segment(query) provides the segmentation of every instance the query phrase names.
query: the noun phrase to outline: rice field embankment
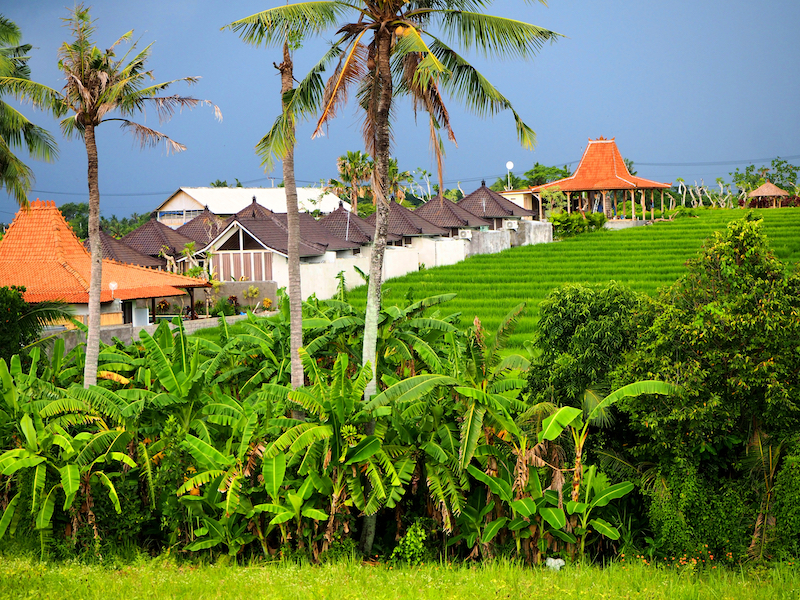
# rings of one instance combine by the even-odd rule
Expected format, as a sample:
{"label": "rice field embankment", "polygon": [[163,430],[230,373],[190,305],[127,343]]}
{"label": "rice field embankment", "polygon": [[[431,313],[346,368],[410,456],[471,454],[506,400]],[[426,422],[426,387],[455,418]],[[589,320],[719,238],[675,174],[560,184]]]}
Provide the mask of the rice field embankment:
{"label": "rice field embankment", "polygon": [[[512,308],[522,302],[527,302],[528,309],[510,340],[509,346],[519,348],[531,335],[537,316],[539,302],[553,289],[565,283],[600,283],[614,280],[645,294],[654,295],[658,289],[673,282],[685,272],[684,262],[697,255],[705,239],[715,231],[723,229],[729,221],[745,216],[744,210],[700,209],[697,218],[683,218],[617,231],[602,231],[551,244],[514,248],[499,254],[475,256],[455,265],[424,270],[387,281],[384,286],[384,305],[401,304],[410,290],[415,300],[444,293],[457,293],[457,298],[440,308],[446,312],[461,312],[461,325],[467,328],[477,315],[486,328],[495,328]],[[785,262],[797,263],[800,259],[800,207],[753,211],[763,218],[764,230],[777,257]],[[364,305],[366,288],[362,287],[352,293],[351,299],[355,305]]]}

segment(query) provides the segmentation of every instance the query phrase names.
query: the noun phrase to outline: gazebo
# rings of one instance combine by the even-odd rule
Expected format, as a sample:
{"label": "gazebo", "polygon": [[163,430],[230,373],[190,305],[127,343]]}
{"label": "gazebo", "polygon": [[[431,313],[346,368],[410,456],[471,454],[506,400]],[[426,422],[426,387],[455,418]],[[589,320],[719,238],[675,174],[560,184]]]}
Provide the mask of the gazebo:
{"label": "gazebo", "polygon": [[531,192],[539,198],[541,207],[541,191],[557,188],[567,196],[567,211],[578,210],[582,212],[592,211],[601,208],[608,218],[619,218],[618,203],[622,202],[622,219],[626,218],[627,207],[625,200],[630,198],[632,219],[636,219],[634,207],[637,192],[639,191],[643,217],[646,213],[646,193],[650,191],[651,205],[651,218],[654,218],[655,192],[661,189],[661,209],[663,213],[664,190],[671,187],[672,183],[662,183],[631,175],[615,142],[615,138],[607,139],[600,137],[595,140],[589,139],[588,145],[574,174],[569,177],[531,188]]}
{"label": "gazebo", "polygon": [[758,200],[771,199],[773,204],[773,208],[777,208],[779,205],[779,198],[784,197],[788,197],[790,194],[768,181],[748,194],[748,197]]}

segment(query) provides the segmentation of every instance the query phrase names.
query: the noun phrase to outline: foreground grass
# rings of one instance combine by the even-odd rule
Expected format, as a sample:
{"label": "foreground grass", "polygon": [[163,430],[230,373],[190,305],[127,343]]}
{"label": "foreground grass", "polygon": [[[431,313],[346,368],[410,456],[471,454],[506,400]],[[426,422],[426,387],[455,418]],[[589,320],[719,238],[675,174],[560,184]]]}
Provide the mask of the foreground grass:
{"label": "foreground grass", "polygon": [[9,559],[0,561],[0,598],[97,599],[189,599],[194,600],[226,598],[269,599],[362,599],[375,600],[407,598],[477,600],[487,598],[540,598],[643,599],[658,598],[681,599],[771,599],[796,598],[800,596],[800,575],[795,567],[785,564],[768,568],[741,570],[712,570],[698,573],[688,570],[658,568],[639,564],[625,566],[614,564],[606,568],[569,566],[559,572],[521,567],[505,562],[473,567],[458,567],[447,565],[426,565],[416,568],[392,568],[382,565],[372,566],[343,562],[315,567],[291,565],[241,566],[179,566],[172,562],[158,559],[116,569],[107,567],[64,564],[45,564],[23,559]]}

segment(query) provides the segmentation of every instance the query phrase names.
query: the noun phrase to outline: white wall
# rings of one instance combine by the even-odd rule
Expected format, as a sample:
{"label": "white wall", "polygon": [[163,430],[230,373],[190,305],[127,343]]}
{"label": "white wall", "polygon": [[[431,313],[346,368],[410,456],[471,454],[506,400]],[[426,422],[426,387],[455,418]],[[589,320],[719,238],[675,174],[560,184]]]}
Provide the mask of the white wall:
{"label": "white wall", "polygon": [[412,239],[411,248],[417,251],[419,255],[419,263],[424,264],[426,268],[429,268],[454,264],[463,260],[468,256],[467,245],[471,242],[458,238],[442,238],[416,237]]}

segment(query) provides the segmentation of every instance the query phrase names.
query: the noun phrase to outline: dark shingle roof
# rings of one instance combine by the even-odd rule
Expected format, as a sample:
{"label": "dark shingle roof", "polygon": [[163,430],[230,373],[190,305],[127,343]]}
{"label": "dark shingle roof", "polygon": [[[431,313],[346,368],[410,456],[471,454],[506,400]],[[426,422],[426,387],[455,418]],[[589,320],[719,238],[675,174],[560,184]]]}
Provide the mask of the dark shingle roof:
{"label": "dark shingle roof", "polygon": [[[234,222],[238,223],[260,241],[264,245],[284,254],[288,254],[288,227],[286,214],[276,214],[255,202],[227,220],[225,229]],[[332,251],[359,248],[359,243],[349,242],[337,237],[308,213],[299,213],[300,233],[300,257],[321,256],[327,251]]]}
{"label": "dark shingle roof", "polygon": [[[144,254],[129,246],[120,240],[114,238],[106,232],[101,230],[100,235],[103,259],[109,259],[128,264],[157,268],[166,266],[166,259],[159,257],[155,257]],[[89,242],[87,239],[83,245],[89,250]]]}
{"label": "dark shingle roof", "polygon": [[158,256],[162,251],[171,256],[179,256],[186,244],[196,241],[186,236],[181,234],[153,218],[122,238],[122,242],[141,253],[151,256]]}
{"label": "dark shingle roof", "polygon": [[176,229],[177,232],[198,242],[201,246],[205,246],[221,232],[227,220],[214,214],[206,207],[200,215]]}
{"label": "dark shingle roof", "polygon": [[[393,201],[389,201],[389,209],[388,232],[395,235],[402,236],[447,235],[448,231],[437,226],[420,216]],[[372,213],[366,220],[374,229],[376,214]]]}
{"label": "dark shingle roof", "polygon": [[[327,228],[333,235],[344,240],[364,244],[372,243],[375,227],[364,219],[341,207],[339,209],[323,217],[319,222]],[[393,242],[398,241],[402,238],[397,235],[387,234],[387,242]]]}
{"label": "dark shingle roof", "polygon": [[523,208],[514,203],[487,187],[484,182],[482,186],[458,202],[457,205],[473,214],[483,218],[504,218],[513,217],[534,216],[533,212]]}
{"label": "dark shingle roof", "polygon": [[481,218],[459,206],[453,202],[438,196],[415,209],[415,213],[438,226],[445,228],[480,227],[491,226],[491,223]]}

